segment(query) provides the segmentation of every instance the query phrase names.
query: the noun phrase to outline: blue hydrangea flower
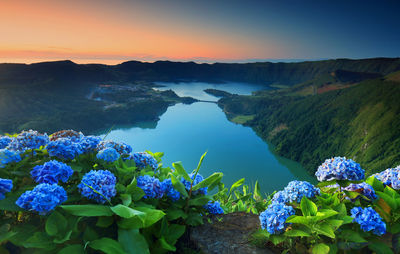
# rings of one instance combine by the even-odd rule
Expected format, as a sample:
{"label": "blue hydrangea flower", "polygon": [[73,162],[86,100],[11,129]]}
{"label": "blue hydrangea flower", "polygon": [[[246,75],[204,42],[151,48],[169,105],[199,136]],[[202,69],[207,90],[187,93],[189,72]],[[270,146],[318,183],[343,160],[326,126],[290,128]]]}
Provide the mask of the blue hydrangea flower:
{"label": "blue hydrangea flower", "polygon": [[112,141],[108,140],[106,141],[102,141],[98,144],[97,149],[98,151],[102,150],[106,148],[114,148],[121,156],[124,155],[128,155],[132,152],[132,148],[131,146],[124,143],[119,143]]}
{"label": "blue hydrangea flower", "polygon": [[119,159],[120,155],[114,148],[109,147],[102,150],[100,150],[96,156],[99,159],[101,159],[107,162],[113,162]]}
{"label": "blue hydrangea flower", "polygon": [[351,215],[354,219],[353,221],[357,222],[360,226],[362,230],[366,232],[370,231],[374,231],[372,232],[377,235],[382,235],[386,233],[386,225],[383,221],[381,217],[373,208],[369,207],[362,209],[364,208],[358,207],[354,207],[351,211]]}
{"label": "blue hydrangea flower", "polygon": [[295,181],[288,182],[290,183],[284,189],[283,191],[286,197],[287,202],[296,202],[300,203],[303,196],[305,196],[308,198],[312,198],[316,195],[320,193],[320,190],[308,182],[304,181],[299,181],[295,180]]}
{"label": "blue hydrangea flower", "polygon": [[0,168],[4,168],[7,164],[13,162],[17,162],[21,161],[20,151],[17,151],[5,149],[0,149]]}
{"label": "blue hydrangea flower", "polygon": [[101,138],[97,136],[85,136],[81,138],[78,143],[79,143],[84,153],[87,153],[95,151],[96,148],[101,141]]}
{"label": "blue hydrangea flower", "polygon": [[79,142],[79,141],[84,135],[80,132],[79,132],[72,130],[63,130],[56,132],[50,135],[50,141],[55,141],[61,138],[67,138],[74,142]]}
{"label": "blue hydrangea flower", "polygon": [[149,176],[150,175],[146,175],[142,176],[137,177],[137,186],[142,189],[145,193],[144,199],[145,198],[155,198],[157,199],[162,198],[165,192],[165,187],[157,178]]}
{"label": "blue hydrangea flower", "polygon": [[280,203],[271,203],[265,211],[261,213],[259,217],[262,229],[266,229],[270,234],[278,234],[282,233],[286,229],[289,224],[290,223],[286,223],[287,218],[295,214],[293,207],[285,205],[286,204]]}
{"label": "blue hydrangea flower", "polygon": [[168,197],[173,201],[176,201],[180,199],[180,193],[173,187],[172,182],[170,178],[168,178],[162,182],[162,185],[164,185],[165,192]]}
{"label": "blue hydrangea flower", "polygon": [[11,191],[13,186],[12,180],[8,179],[6,179],[0,178],[0,200],[4,199],[5,197],[5,193],[7,193]]}
{"label": "blue hydrangea flower", "polygon": [[365,196],[366,197],[371,200],[377,199],[377,197],[374,190],[372,186],[364,182],[357,184],[355,184],[353,183],[346,187],[342,188],[343,190],[350,191],[358,192]]}
{"label": "blue hydrangea flower", "polygon": [[[192,194],[195,195],[199,194],[206,195],[207,193],[208,187],[203,187],[205,188],[201,188],[195,191],[192,191]],[[193,182],[193,186],[197,185],[199,183],[204,180],[203,176],[202,176],[199,174],[197,174],[196,177]],[[191,187],[191,182],[188,181],[183,178],[182,177],[182,182],[185,186],[186,190],[188,190],[189,191]],[[192,180],[193,180],[194,176],[194,173],[192,173],[189,175]]]}
{"label": "blue hydrangea flower", "polygon": [[116,187],[115,189],[116,182],[116,177],[110,171],[106,170],[92,170],[85,174],[82,179],[80,185],[79,183],[78,188],[82,195],[89,199],[94,200],[99,203],[104,203],[109,200],[116,195]]}
{"label": "blue hydrangea flower", "polygon": [[45,146],[49,141],[49,139],[46,133],[45,134],[41,134],[36,131],[30,130],[28,131],[24,131],[20,133],[17,137],[13,138],[9,145],[9,149],[14,150],[20,151],[24,151],[28,149],[37,149],[41,147],[41,146]]}
{"label": "blue hydrangea flower", "polygon": [[319,182],[320,181],[328,181],[336,179],[337,180],[348,180],[355,181],[364,179],[365,171],[361,168],[359,164],[350,159],[346,159],[346,157],[336,157],[334,158],[328,159],[321,165],[319,167],[315,174]]}
{"label": "blue hydrangea flower", "polygon": [[56,157],[62,159],[70,160],[74,159],[77,155],[82,154],[82,149],[79,143],[74,143],[71,139],[67,138],[59,138],[58,140],[52,141],[49,142],[46,148],[48,152],[51,157]]}
{"label": "blue hydrangea flower", "polygon": [[144,167],[149,166],[154,170],[156,170],[158,167],[158,163],[156,159],[152,156],[149,154],[145,152],[136,152],[138,153],[134,153],[127,158],[130,159],[134,160],[137,167],[142,168],[146,168]]}
{"label": "blue hydrangea flower", "polygon": [[13,139],[7,136],[0,136],[0,149],[4,149],[5,148],[9,145],[12,140]]}
{"label": "blue hydrangea flower", "polygon": [[73,173],[73,171],[71,167],[64,163],[56,161],[57,160],[52,160],[48,162],[47,162],[42,165],[39,165],[35,166],[31,172],[32,178],[38,183],[50,183],[48,184],[58,183],[60,180],[65,183]]}
{"label": "blue hydrangea flower", "polygon": [[22,208],[31,211],[37,211],[40,215],[44,215],[53,210],[59,205],[67,200],[67,194],[65,190],[60,186],[56,184],[51,184],[43,183],[38,185],[31,191],[27,191],[20,196],[16,202],[17,205]]}
{"label": "blue hydrangea flower", "polygon": [[271,200],[272,203],[287,203],[289,202],[286,194],[284,191],[279,191],[275,193]]}
{"label": "blue hydrangea flower", "polygon": [[385,185],[390,186],[394,189],[400,189],[400,178],[399,180],[400,172],[400,167],[395,167],[397,168],[389,168],[379,173],[373,175],[376,179],[380,181]]}
{"label": "blue hydrangea flower", "polygon": [[220,214],[224,214],[224,212],[220,205],[219,201],[212,202],[210,201],[203,207],[211,214],[216,215]]}

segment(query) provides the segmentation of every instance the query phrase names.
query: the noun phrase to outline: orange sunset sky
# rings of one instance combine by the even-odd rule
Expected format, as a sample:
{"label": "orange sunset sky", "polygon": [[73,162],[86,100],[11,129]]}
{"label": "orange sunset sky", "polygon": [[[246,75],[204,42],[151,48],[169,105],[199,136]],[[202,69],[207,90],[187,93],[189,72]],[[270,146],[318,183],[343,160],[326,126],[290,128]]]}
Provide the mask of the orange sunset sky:
{"label": "orange sunset sky", "polygon": [[[383,36],[379,33],[385,25],[385,19],[373,19],[368,11],[360,10],[371,18],[354,23],[354,7],[344,8],[339,4],[335,5],[305,4],[301,1],[243,1],[233,0],[207,1],[149,0],[145,1],[125,0],[0,0],[0,62],[35,62],[49,60],[71,59],[76,62],[88,62],[117,63],[128,60],[154,61],[158,59],[208,61],[242,61],[254,59],[312,59],[323,58],[392,56],[395,40],[388,38],[379,45],[370,40],[370,36]],[[331,10],[336,16],[339,10],[343,11],[340,21],[334,21],[325,10]],[[367,26],[368,20],[376,22],[369,27],[377,29],[365,32],[360,25]],[[370,6],[374,13],[380,13],[374,6]]]}

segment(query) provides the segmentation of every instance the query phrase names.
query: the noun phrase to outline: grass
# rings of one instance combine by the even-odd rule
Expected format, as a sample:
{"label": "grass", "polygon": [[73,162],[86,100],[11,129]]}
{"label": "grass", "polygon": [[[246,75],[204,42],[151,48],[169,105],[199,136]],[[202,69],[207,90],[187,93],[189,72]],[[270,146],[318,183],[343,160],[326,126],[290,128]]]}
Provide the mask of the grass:
{"label": "grass", "polygon": [[253,120],[255,116],[256,115],[238,115],[231,119],[232,122],[239,124],[245,124],[249,121]]}

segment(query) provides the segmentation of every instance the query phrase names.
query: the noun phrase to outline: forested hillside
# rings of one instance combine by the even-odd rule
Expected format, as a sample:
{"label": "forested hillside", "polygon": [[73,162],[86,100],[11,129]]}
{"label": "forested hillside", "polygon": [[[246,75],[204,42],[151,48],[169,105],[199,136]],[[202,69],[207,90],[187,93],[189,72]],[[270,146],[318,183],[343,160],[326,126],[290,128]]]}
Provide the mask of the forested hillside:
{"label": "forested hillside", "polygon": [[284,156],[300,162],[311,172],[314,172],[321,161],[330,156],[345,156],[356,159],[369,173],[380,171],[400,164],[400,155],[399,151],[400,143],[400,83],[395,81],[392,74],[391,79],[380,79],[368,80],[344,89],[339,89],[311,96],[297,96],[288,91],[279,93],[275,92],[259,93],[254,96],[234,96],[221,99],[219,103],[231,119],[239,115],[253,115],[255,117],[245,123],[252,126],[259,135],[274,144],[278,153]]}

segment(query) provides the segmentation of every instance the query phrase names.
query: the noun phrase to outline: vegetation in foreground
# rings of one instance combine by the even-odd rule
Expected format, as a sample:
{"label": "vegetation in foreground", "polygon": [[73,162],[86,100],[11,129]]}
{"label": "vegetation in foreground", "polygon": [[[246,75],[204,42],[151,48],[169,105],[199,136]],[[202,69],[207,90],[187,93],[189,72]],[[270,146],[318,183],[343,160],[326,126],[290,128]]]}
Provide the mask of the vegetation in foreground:
{"label": "vegetation in foreground", "polygon": [[283,190],[263,199],[256,184],[253,194],[245,184],[240,192],[239,187],[243,185],[244,179],[238,181],[228,190],[221,181],[223,173],[215,173],[204,179],[199,172],[205,153],[201,158],[197,168],[189,174],[179,162],[173,164],[174,168],[164,167],[161,162],[162,153],[140,152],[133,153],[129,145],[104,140],[95,136],[85,136],[79,132],[68,130],[56,132],[49,136],[33,131],[25,131],[17,135],[0,137],[0,208],[1,212],[0,239],[0,252],[6,253],[164,253],[177,251],[176,244],[189,228],[208,222],[208,217],[238,211],[259,214],[261,229],[254,234],[254,242],[261,243],[271,242],[284,252],[309,253],[365,253],[369,250],[379,253],[397,253],[400,249],[399,241],[400,231],[400,183],[399,179],[400,167],[391,168],[365,179],[365,172],[358,163],[343,157],[328,159],[319,167],[315,174],[320,183],[316,186],[306,182],[292,181]]}

